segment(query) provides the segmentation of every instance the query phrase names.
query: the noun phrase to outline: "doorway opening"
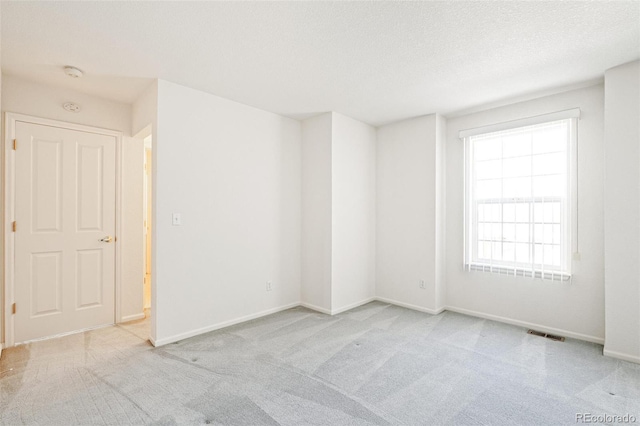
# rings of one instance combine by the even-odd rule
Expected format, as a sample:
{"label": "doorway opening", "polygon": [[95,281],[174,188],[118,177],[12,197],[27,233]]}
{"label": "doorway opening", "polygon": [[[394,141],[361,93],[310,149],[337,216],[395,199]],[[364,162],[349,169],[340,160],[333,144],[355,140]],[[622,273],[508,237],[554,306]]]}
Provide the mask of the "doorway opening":
{"label": "doorway opening", "polygon": [[143,195],[143,212],[144,218],[143,222],[144,232],[144,270],[143,293],[143,305],[145,316],[149,317],[151,306],[151,274],[152,238],[151,234],[152,226],[152,134],[144,138],[144,154]]}

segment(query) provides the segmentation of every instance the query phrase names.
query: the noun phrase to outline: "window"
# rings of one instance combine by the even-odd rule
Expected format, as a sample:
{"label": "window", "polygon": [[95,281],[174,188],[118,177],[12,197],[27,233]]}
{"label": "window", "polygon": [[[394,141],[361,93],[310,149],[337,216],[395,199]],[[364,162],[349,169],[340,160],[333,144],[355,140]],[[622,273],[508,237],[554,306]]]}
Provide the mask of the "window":
{"label": "window", "polygon": [[572,176],[576,128],[575,122],[579,109],[566,112],[464,132],[466,167],[465,234],[465,263],[469,269],[549,279],[568,279],[571,274],[572,236],[571,227],[572,209],[575,180]]}

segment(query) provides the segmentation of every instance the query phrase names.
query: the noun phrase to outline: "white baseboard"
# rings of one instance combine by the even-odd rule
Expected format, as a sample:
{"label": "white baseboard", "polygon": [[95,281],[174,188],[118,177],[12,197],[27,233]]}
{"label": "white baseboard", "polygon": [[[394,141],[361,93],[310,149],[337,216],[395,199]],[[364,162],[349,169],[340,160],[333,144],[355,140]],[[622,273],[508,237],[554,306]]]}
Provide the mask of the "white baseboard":
{"label": "white baseboard", "polygon": [[335,315],[349,310],[358,307],[376,300],[374,297],[372,297],[341,307],[342,308],[332,309],[331,311],[331,315]]}
{"label": "white baseboard", "polygon": [[330,315],[332,314],[331,310],[324,308],[311,304],[304,302],[302,302],[298,305],[324,314]]}
{"label": "white baseboard", "polygon": [[143,313],[141,313],[125,316],[122,317],[120,322],[118,323],[123,323],[136,320],[144,319],[145,317],[144,311]]}
{"label": "white baseboard", "polygon": [[632,355],[619,352],[615,351],[612,351],[605,348],[602,353],[606,356],[622,360],[640,364],[640,356]]}
{"label": "white baseboard", "polygon": [[436,309],[432,309],[411,304],[402,302],[396,300],[380,297],[375,297],[374,300],[395,305],[422,312],[434,315],[437,315],[443,312],[445,309],[444,307]]}
{"label": "white baseboard", "polygon": [[544,326],[539,324],[523,321],[513,319],[496,315],[450,306],[445,306],[446,310],[466,315],[482,318],[536,330],[552,334],[566,337],[590,342],[600,344],[604,344],[604,339],[594,336],[577,333],[562,329]]}
{"label": "white baseboard", "polygon": [[187,332],[155,340],[149,339],[153,346],[157,347],[172,343],[192,337],[212,331],[227,327],[251,320],[275,313],[295,307],[300,306],[300,302],[297,302],[252,314],[234,319],[200,328]]}
{"label": "white baseboard", "polygon": [[[604,345],[604,339],[598,337],[572,332],[567,330],[544,326],[539,324],[532,323],[494,315],[451,306],[447,306],[437,309],[432,309],[406,303],[391,299],[376,296],[375,300],[435,315],[439,314],[446,310],[462,314],[528,328],[562,336]],[[640,357],[609,351],[611,356],[617,358],[633,362],[640,363]]]}
{"label": "white baseboard", "polygon": [[328,315],[335,315],[363,305],[371,302],[377,299],[372,297],[335,309],[329,309],[321,307],[308,303],[304,302],[300,302],[300,306]]}

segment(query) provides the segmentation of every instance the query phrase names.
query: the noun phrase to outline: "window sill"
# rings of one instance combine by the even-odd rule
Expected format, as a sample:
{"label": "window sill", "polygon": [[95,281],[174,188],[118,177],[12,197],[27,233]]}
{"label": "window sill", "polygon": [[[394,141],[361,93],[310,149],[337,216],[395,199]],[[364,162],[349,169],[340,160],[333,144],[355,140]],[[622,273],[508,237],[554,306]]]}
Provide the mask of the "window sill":
{"label": "window sill", "polygon": [[472,263],[464,265],[466,270],[491,273],[503,275],[507,275],[528,278],[536,278],[545,280],[560,281],[571,281],[572,276],[570,273],[557,271],[548,271],[534,270],[517,267],[500,266],[480,263]]}

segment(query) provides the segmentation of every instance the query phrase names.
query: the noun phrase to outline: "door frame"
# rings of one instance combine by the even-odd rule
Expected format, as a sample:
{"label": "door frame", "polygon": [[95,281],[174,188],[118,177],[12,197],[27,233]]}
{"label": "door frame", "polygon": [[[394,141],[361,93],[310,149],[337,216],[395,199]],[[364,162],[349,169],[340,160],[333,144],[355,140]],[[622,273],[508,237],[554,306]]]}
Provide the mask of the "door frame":
{"label": "door frame", "polygon": [[122,322],[121,311],[121,248],[122,200],[122,142],[123,132],[38,117],[10,112],[6,112],[4,117],[3,160],[4,168],[3,185],[4,195],[3,199],[4,263],[4,287],[2,304],[4,316],[4,348],[15,346],[14,323],[14,317],[11,307],[14,302],[15,250],[15,236],[12,230],[12,223],[15,219],[15,153],[13,149],[13,142],[17,122],[21,122],[116,137],[116,151],[115,187],[116,191],[115,210],[115,276],[114,323]]}

